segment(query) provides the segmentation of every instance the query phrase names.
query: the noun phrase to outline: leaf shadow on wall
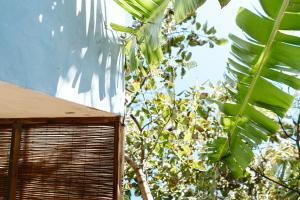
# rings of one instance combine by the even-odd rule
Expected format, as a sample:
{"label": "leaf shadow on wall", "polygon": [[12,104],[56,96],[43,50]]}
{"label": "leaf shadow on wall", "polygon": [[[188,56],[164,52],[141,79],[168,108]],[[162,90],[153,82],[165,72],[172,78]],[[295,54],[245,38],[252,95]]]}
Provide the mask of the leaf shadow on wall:
{"label": "leaf shadow on wall", "polygon": [[13,0],[0,3],[3,10],[0,21],[1,34],[0,51],[1,68],[0,79],[56,96],[75,101],[91,106],[101,108],[105,107],[110,111],[119,110],[115,107],[118,101],[112,101],[119,93],[123,91],[123,72],[122,65],[123,59],[121,46],[117,38],[112,31],[106,29],[106,14],[107,12],[105,0],[74,0],[46,1],[34,0],[29,3],[24,1]]}

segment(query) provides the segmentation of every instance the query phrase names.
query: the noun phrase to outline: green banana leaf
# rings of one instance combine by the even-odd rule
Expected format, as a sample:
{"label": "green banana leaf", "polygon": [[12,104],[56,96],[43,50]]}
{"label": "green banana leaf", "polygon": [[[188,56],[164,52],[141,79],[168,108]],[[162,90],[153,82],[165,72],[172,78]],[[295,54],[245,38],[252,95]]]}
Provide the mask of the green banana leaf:
{"label": "green banana leaf", "polygon": [[232,41],[231,56],[228,61],[228,68],[225,76],[228,81],[228,89],[234,102],[219,105],[221,110],[225,114],[223,121],[224,126],[228,133],[228,139],[220,138],[208,146],[210,150],[209,155],[213,161],[222,161],[228,166],[232,173],[237,178],[243,176],[244,170],[251,162],[254,156],[253,149],[277,131],[279,127],[277,122],[273,120],[271,116],[277,115],[283,117],[293,102],[293,96],[288,93],[285,88],[290,87],[296,90],[300,89],[300,82],[299,78],[300,66],[300,38],[294,32],[300,30],[300,0],[259,0],[260,4],[263,9],[264,13],[253,12],[245,8],[240,8],[235,22],[244,33],[246,40],[234,35],[229,35]]}
{"label": "green banana leaf", "polygon": [[[206,0],[113,0],[118,4],[130,14],[134,17],[140,22],[140,26],[133,28],[131,27],[127,27],[112,23],[111,28],[117,31],[121,32],[125,32],[131,34],[130,40],[135,40],[133,41],[126,41],[125,46],[125,52],[128,57],[131,69],[133,70],[137,68],[137,64],[135,56],[136,50],[134,47],[139,48],[143,54],[146,60],[148,65],[153,66],[158,66],[163,58],[163,53],[161,47],[161,26],[163,19],[165,11],[168,6],[173,6],[175,13],[175,19],[177,23],[181,23],[184,20],[192,15],[197,9],[199,7],[204,4]],[[219,2],[222,7],[226,5],[230,0],[219,0]]]}

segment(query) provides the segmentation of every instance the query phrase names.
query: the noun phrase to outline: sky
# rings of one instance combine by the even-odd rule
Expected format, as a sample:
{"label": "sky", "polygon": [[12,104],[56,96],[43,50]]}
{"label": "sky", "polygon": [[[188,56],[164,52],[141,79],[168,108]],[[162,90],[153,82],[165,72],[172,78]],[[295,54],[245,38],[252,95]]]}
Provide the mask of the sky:
{"label": "sky", "polygon": [[[195,85],[199,85],[204,83],[205,81],[209,80],[213,83],[223,79],[223,75],[225,70],[227,59],[230,53],[230,42],[225,45],[221,46],[217,46],[211,49],[207,46],[193,48],[192,51],[193,55],[192,60],[196,61],[198,65],[197,67],[188,71],[186,76],[182,79],[178,77],[176,84],[176,91],[180,92],[181,91]],[[214,26],[217,31],[217,36],[220,38],[228,38],[228,33],[235,33],[240,32],[235,23],[235,17],[238,11],[241,6],[248,7],[253,7],[252,4],[256,1],[246,0],[232,0],[229,5],[222,9],[220,7],[217,0],[209,0],[202,7],[198,9],[197,13],[197,17],[200,22],[203,23],[207,21],[209,27]]]}
{"label": "sky", "polygon": [[[213,83],[223,79],[223,75],[225,71],[227,59],[230,54],[230,42],[225,45],[221,46],[217,46],[212,49],[206,46],[202,47],[193,48],[192,51],[193,55],[191,59],[197,62],[198,66],[194,68],[187,72],[186,76],[182,79],[178,78],[176,82],[176,91],[180,92],[181,91],[195,85],[200,85],[209,80]],[[241,6],[249,8],[253,7],[255,0],[231,0],[228,6],[222,9],[220,7],[217,0],[208,0],[202,7],[197,10],[197,17],[201,24],[207,21],[209,27],[213,26],[216,28],[218,37],[228,38],[228,33],[238,33],[239,31],[235,23],[235,17],[238,11]],[[137,197],[133,197],[132,200],[142,200],[141,198]]]}

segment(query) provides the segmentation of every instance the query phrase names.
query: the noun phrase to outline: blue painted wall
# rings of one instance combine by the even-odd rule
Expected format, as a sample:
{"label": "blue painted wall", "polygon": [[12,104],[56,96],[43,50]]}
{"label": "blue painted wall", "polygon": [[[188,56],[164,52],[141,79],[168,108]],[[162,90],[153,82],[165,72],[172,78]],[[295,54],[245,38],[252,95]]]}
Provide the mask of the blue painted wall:
{"label": "blue painted wall", "polygon": [[79,103],[104,110],[118,113],[122,113],[124,108],[124,92],[123,57],[121,45],[117,35],[112,31],[107,28],[110,21],[121,23],[126,19],[126,15],[122,11],[112,0],[9,0],[0,2],[1,13],[0,18],[0,80],[5,81]]}

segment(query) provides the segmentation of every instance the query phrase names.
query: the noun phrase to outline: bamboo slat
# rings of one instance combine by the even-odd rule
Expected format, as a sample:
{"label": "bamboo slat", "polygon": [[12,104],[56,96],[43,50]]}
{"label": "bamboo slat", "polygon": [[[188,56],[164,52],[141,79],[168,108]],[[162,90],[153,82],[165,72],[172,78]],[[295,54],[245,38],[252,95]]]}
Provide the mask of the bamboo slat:
{"label": "bamboo slat", "polygon": [[0,200],[9,198],[7,196],[6,190],[7,192],[8,190],[8,171],[9,165],[10,149],[11,137],[11,133],[12,129],[10,128],[0,128],[0,195]]}
{"label": "bamboo slat", "polygon": [[[116,188],[114,175],[118,173],[114,170],[118,169],[115,156],[115,127],[106,125],[84,124],[75,125],[67,124],[50,124],[46,125],[23,125],[18,164],[18,170],[16,199],[29,200],[39,200],[57,199],[62,200],[66,199],[75,200],[113,200],[115,188]],[[11,135],[11,129],[0,129],[0,199],[5,198],[5,194],[7,190],[8,163]]]}

